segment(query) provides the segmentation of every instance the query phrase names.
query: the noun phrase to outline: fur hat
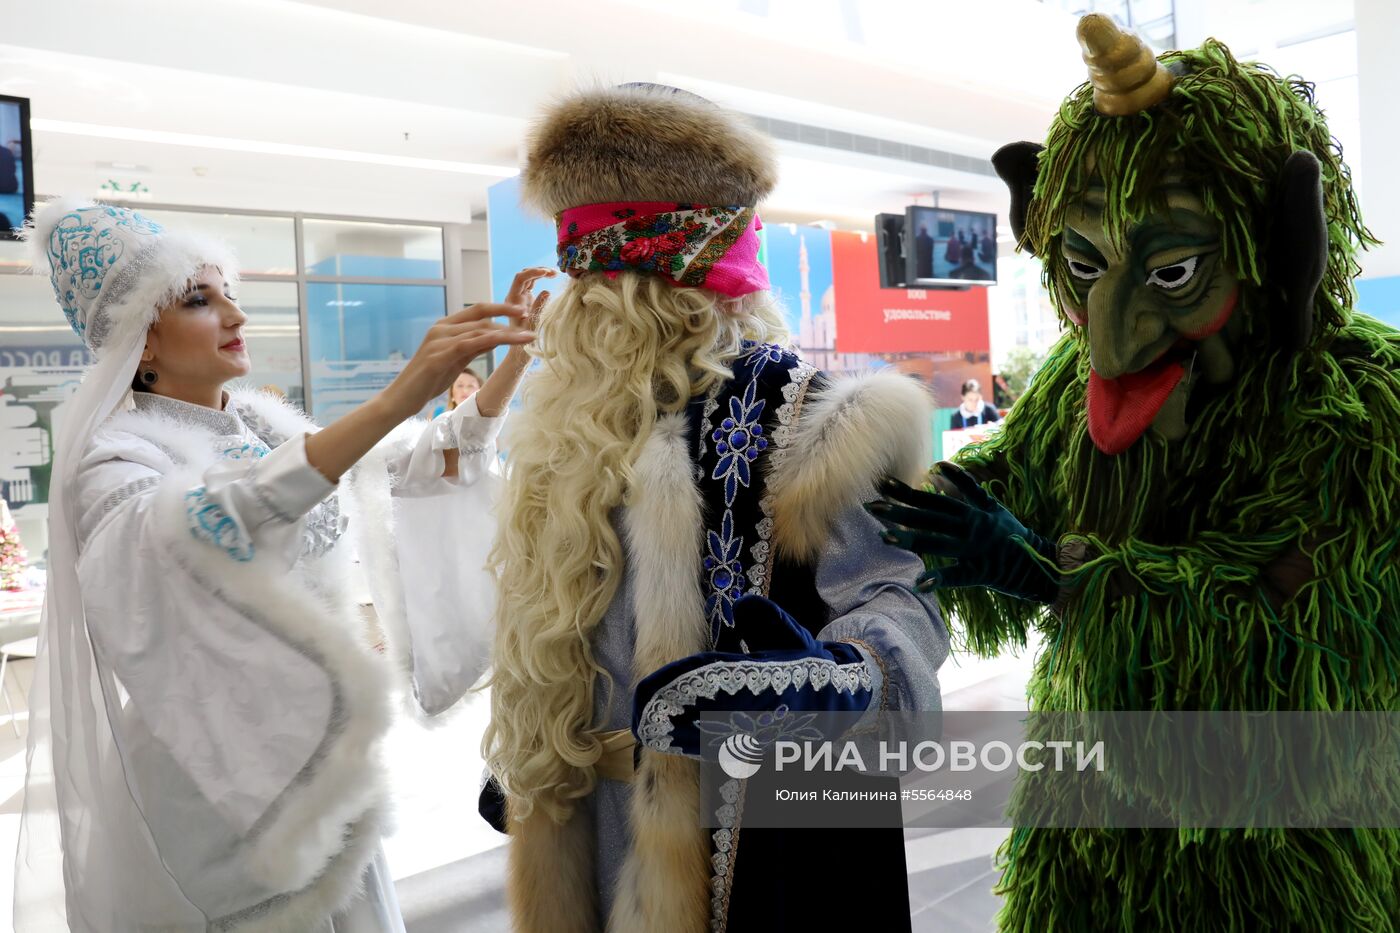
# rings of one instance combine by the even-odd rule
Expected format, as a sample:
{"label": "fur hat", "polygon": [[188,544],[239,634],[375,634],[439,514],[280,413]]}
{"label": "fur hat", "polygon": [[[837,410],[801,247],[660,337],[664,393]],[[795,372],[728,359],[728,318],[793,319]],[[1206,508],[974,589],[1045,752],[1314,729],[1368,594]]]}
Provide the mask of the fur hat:
{"label": "fur hat", "polygon": [[49,272],[57,299],[71,327],[92,351],[100,355],[102,347],[123,341],[134,329],[143,332],[156,321],[158,310],[179,298],[206,265],[219,269],[229,283],[236,283],[238,266],[231,252],[216,242],[182,232],[171,231],[130,209],[94,203],[84,198],[57,198],[36,209],[22,233],[30,246],[35,272]]}
{"label": "fur hat", "polygon": [[756,206],[773,188],[777,179],[776,159],[770,140],[739,117],[696,95],[664,86],[634,84],[580,92],[550,107],[530,132],[522,177],[524,202],[550,216],[578,206],[627,201],[674,201],[710,206]]}

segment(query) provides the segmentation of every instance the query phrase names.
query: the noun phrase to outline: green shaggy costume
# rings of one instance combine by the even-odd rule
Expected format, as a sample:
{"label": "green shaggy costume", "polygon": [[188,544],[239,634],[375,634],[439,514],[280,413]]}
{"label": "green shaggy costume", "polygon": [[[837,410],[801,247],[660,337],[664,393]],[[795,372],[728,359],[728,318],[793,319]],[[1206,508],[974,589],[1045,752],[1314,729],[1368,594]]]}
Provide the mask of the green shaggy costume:
{"label": "green shaggy costume", "polygon": [[[1160,57],[1175,76],[1169,98],[1149,111],[1111,118],[1098,114],[1087,83],[1066,100],[1034,165],[1028,201],[1012,207],[1023,245],[1045,261],[1045,281],[1060,306],[1075,287],[1061,253],[1067,205],[1095,178],[1102,181],[1105,227],[1122,230],[1161,207],[1150,194],[1171,174],[1195,191],[1220,230],[1222,258],[1241,282],[1236,316],[1243,317],[1235,377],[1228,385],[1197,388],[1184,440],[1167,441],[1149,431],[1122,454],[1106,455],[1090,439],[1086,415],[1090,341],[1072,327],[992,440],[964,451],[958,461],[1023,524],[1061,546],[1079,542],[1082,565],[1068,574],[1056,610],[983,588],[940,589],[970,651],[989,655],[1023,644],[1032,625],[1045,637],[1028,693],[1033,710],[1400,710],[1400,333],[1352,311],[1356,249],[1371,240],[1358,215],[1347,170],[1305,83],[1237,62],[1212,40],[1200,49]],[[1002,930],[1400,931],[1400,831],[1396,830],[1017,830],[1001,851]],[[1302,300],[1274,284],[1293,272],[1291,202],[1277,190],[1287,157],[1302,149],[1320,162],[1326,237],[1322,284]]]}

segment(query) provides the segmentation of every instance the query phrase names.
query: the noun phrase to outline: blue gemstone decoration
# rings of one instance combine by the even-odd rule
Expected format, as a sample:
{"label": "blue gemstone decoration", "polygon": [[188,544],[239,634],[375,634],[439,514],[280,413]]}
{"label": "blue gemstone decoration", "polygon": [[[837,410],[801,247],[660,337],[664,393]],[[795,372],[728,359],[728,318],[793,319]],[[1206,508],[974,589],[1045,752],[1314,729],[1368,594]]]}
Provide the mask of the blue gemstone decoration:
{"label": "blue gemstone decoration", "polygon": [[[761,422],[768,404],[781,404],[774,380],[757,378],[769,363],[788,370],[801,362],[781,348],[745,341],[740,359],[735,362],[733,382],[725,386],[726,392],[713,397],[721,417],[717,429],[710,413],[704,415],[710,425],[708,442],[699,446],[703,465],[697,474],[713,516],[706,532],[708,556],[702,559],[703,585],[706,592],[706,611],[711,627],[711,645],[716,644],[723,630],[734,626],[732,602],[753,590],[743,546],[751,535],[759,535],[757,491],[749,487],[762,479],[758,472],[762,452],[770,448],[766,428]],[[778,728],[765,718],[768,728]]]}
{"label": "blue gemstone decoration", "polygon": [[742,552],[743,538],[735,535],[733,513],[726,509],[722,518],[720,532],[708,531],[706,535],[708,555],[705,560],[709,592],[706,602],[707,615],[711,620],[713,631],[719,631],[713,626],[724,625],[733,625],[732,612],[732,600],[743,593],[739,585],[743,579],[743,568],[739,558]]}
{"label": "blue gemstone decoration", "polygon": [[715,446],[720,457],[710,478],[724,482],[725,508],[732,507],[739,488],[749,486],[751,479],[750,464],[754,458],[749,456],[748,451],[753,441],[753,428],[758,425],[766,404],[764,400],[756,398],[757,380],[748,383],[742,398],[731,396],[729,400],[729,415],[721,423],[721,430],[728,435],[728,442]]}

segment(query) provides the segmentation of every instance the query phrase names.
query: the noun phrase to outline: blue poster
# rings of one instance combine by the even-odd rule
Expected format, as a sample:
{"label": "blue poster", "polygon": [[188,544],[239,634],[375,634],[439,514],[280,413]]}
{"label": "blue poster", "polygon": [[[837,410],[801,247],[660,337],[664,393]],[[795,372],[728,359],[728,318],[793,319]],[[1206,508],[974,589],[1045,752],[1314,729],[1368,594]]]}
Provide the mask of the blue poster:
{"label": "blue poster", "polygon": [[494,184],[488,190],[488,232],[491,293],[494,301],[503,301],[514,275],[524,268],[536,266],[556,267],[557,263],[556,250],[556,230],[552,222],[526,210],[520,203],[520,178],[513,177]]}
{"label": "blue poster", "polygon": [[[834,349],[834,295],[830,233],[825,229],[789,224],[774,224],[765,226],[767,263],[773,295],[782,308],[793,341],[803,352]],[[833,339],[827,340],[828,331]]]}
{"label": "blue poster", "polygon": [[[520,202],[520,180],[518,176],[501,181],[488,188],[488,243],[492,301],[503,302],[514,276],[523,268],[539,266],[554,267],[558,264],[555,250],[556,230],[553,223],[524,208]],[[556,294],[563,285],[544,280],[535,290],[548,290]],[[499,364],[507,350],[499,347],[494,355],[494,363]]]}
{"label": "blue poster", "polygon": [[1358,296],[1357,309],[1394,327],[1400,328],[1400,275],[1357,280],[1356,287]]}

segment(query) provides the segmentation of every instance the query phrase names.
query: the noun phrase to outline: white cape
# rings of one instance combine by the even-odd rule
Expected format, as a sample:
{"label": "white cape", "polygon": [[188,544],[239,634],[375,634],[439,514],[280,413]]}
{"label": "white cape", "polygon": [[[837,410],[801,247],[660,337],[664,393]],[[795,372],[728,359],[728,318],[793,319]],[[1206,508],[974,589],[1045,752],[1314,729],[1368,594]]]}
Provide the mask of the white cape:
{"label": "white cape", "polygon": [[[480,675],[488,658],[493,593],[484,568],[496,482],[493,419],[481,419],[470,404],[431,423],[404,426],[360,463],[332,499],[290,519],[258,524],[257,512],[284,513],[298,486],[313,484],[297,460],[302,437],[315,426],[266,395],[235,394],[227,406],[274,453],[265,460],[230,458],[226,427],[191,424],[148,412],[119,412],[94,433],[66,494],[81,553],[77,566],[81,607],[50,598],[36,670],[28,786],[16,884],[16,929],[114,933],[143,930],[392,931],[402,929],[378,843],[386,818],[387,781],[379,746],[392,718],[391,695],[397,681],[429,715],[450,708]],[[380,624],[376,634],[352,599],[354,574],[366,574]],[[216,501],[217,535],[200,537],[193,490]],[[459,477],[443,480],[443,448],[461,450]],[[356,570],[341,530],[353,535],[362,564]]]}

